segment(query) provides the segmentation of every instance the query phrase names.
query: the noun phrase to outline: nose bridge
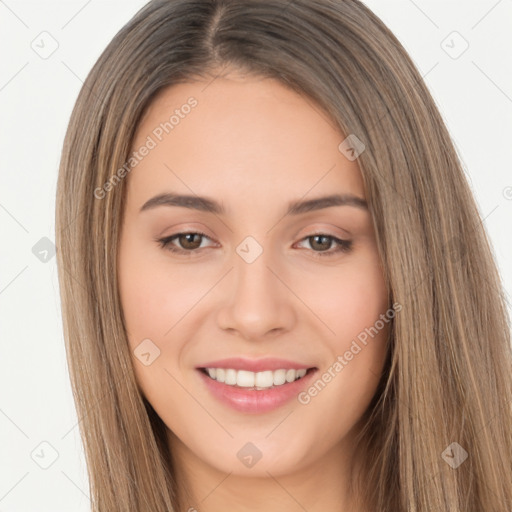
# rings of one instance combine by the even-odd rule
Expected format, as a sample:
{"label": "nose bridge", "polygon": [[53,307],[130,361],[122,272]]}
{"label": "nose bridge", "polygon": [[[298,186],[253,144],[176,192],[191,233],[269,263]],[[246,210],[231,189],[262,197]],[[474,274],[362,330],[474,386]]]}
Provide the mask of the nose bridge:
{"label": "nose bridge", "polygon": [[240,245],[233,260],[233,272],[231,272],[231,283],[229,291],[231,297],[225,302],[219,315],[219,324],[222,328],[239,331],[242,336],[255,339],[262,336],[271,331],[291,329],[294,319],[293,305],[286,289],[280,281],[270,269],[277,265],[271,261],[271,251],[258,248],[251,239]]}
{"label": "nose bridge", "polygon": [[[253,261],[249,262],[240,257],[235,260],[234,276],[235,282],[235,296],[245,300],[245,296],[260,299],[271,292],[273,288],[276,288],[275,278],[270,271],[271,263],[267,254],[262,254]],[[273,294],[277,293],[275,289]]]}
{"label": "nose bridge", "polygon": [[262,252],[253,260],[247,260],[242,256],[236,258],[234,272],[234,297],[239,304],[253,308],[255,313],[259,310],[262,315],[266,306],[270,306],[270,302],[278,300],[281,295],[279,290],[277,289],[279,284],[275,277],[269,269],[272,265],[270,258],[270,249]]}

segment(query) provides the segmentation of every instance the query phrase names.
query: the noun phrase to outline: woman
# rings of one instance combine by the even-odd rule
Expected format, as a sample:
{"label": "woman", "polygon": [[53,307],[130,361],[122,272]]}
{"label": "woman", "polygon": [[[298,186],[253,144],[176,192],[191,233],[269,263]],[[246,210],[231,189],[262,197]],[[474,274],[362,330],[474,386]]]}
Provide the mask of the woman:
{"label": "woman", "polygon": [[426,511],[503,511],[512,508],[511,357],[509,328],[500,281],[478,213],[448,132],[425,85],[403,47],[377,17],[358,1],[280,0],[230,1],[173,0],[149,2],[113,39],[90,73],[76,103],[65,140],[57,192],[57,244],[66,345],[87,460],[93,511],[279,510]]}

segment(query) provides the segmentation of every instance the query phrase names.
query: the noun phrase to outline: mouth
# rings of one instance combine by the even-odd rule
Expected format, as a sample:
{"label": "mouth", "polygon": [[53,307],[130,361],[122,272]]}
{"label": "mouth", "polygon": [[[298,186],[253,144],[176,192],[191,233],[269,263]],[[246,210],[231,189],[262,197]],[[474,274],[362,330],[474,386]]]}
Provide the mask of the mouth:
{"label": "mouth", "polygon": [[298,368],[291,367],[289,363],[287,368],[280,368],[278,363],[274,362],[275,369],[262,369],[259,364],[260,371],[251,371],[246,369],[209,365],[196,368],[197,373],[213,399],[224,406],[228,406],[232,410],[239,412],[253,414],[260,414],[280,408],[298,396],[300,392],[310,385],[318,369],[317,367],[305,367],[297,363]]}

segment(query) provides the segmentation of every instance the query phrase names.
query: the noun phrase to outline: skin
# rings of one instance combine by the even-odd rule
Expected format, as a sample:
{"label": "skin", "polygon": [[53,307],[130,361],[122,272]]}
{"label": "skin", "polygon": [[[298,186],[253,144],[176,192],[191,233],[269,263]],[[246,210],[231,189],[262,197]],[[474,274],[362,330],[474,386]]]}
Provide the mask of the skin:
{"label": "skin", "polygon": [[[359,460],[354,448],[361,417],[374,395],[387,350],[387,324],[306,406],[294,399],[278,409],[262,414],[242,414],[212,398],[195,367],[205,361],[234,356],[251,358],[278,357],[302,362],[326,372],[365,328],[372,326],[389,307],[370,211],[350,205],[329,207],[297,215],[284,215],[289,202],[345,192],[366,200],[364,185],[357,161],[350,161],[337,148],[344,138],[318,106],[274,80],[234,73],[210,82],[193,82],[171,86],[156,97],[138,127],[134,148],[139,148],[158,125],[192,96],[199,102],[129,174],[118,261],[120,292],[136,377],[141,391],[168,427],[168,438],[180,486],[181,510],[296,511],[365,511],[364,505],[351,502],[347,483]],[[168,192],[204,196],[220,202],[227,211],[221,215],[175,206],[161,206],[139,212],[142,205],[155,195]],[[251,264],[240,257],[235,248],[249,235],[262,247],[263,253]],[[147,367],[132,352],[148,337],[161,354]],[[240,462],[236,453],[249,441],[263,454],[251,469]],[[178,233],[192,233],[199,230],[208,236],[176,239],[170,244],[190,254],[173,254],[156,240]],[[315,233],[353,241],[350,252],[336,252],[336,241],[314,238]]]}

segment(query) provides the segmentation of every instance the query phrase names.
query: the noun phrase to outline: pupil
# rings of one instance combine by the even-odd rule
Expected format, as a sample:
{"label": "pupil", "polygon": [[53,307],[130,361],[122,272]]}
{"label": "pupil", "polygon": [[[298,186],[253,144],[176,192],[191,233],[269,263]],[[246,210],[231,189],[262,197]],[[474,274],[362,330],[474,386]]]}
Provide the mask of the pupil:
{"label": "pupil", "polygon": [[[313,241],[311,245],[314,249],[316,244],[316,248],[321,250],[325,250],[329,249],[330,242],[330,238],[328,236],[320,235],[316,235],[312,237]],[[318,239],[323,240],[323,246],[322,243],[321,241],[318,245],[317,242]]]}
{"label": "pupil", "polygon": [[[310,246],[314,248],[319,249],[322,251],[329,249],[330,242],[330,238],[328,236],[320,235],[315,235],[311,238],[313,238],[313,242]],[[317,240],[322,240],[318,243],[317,244]]]}
{"label": "pupil", "polygon": [[[181,238],[180,242],[183,247],[189,249],[195,249],[199,247],[200,245],[200,241],[195,243],[193,242],[193,238],[196,237],[200,238],[200,235],[192,233],[190,234],[182,235]],[[185,243],[183,243],[183,240],[185,240]]]}

